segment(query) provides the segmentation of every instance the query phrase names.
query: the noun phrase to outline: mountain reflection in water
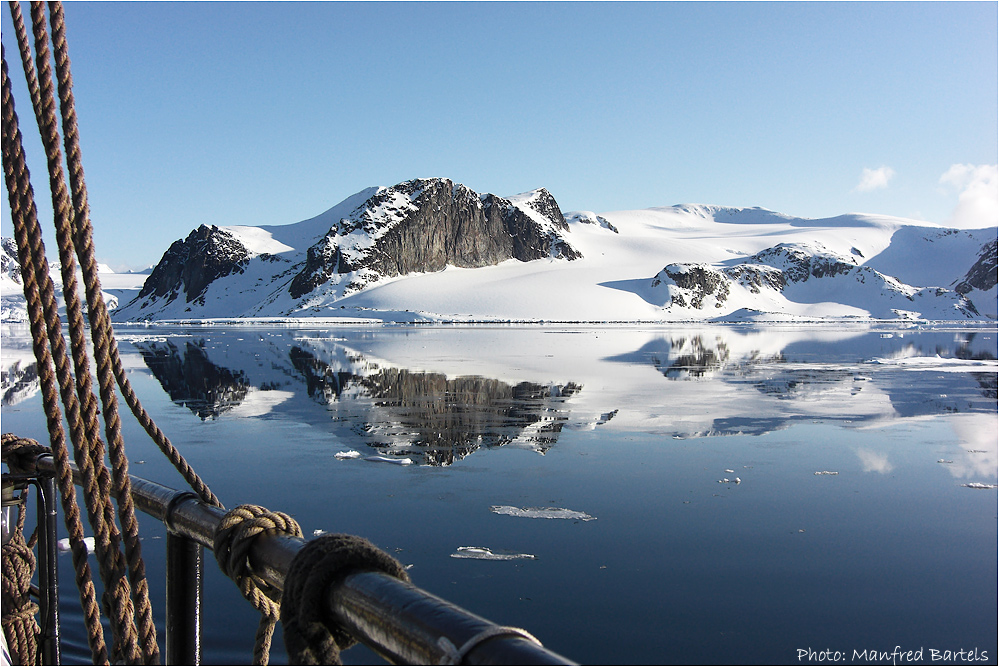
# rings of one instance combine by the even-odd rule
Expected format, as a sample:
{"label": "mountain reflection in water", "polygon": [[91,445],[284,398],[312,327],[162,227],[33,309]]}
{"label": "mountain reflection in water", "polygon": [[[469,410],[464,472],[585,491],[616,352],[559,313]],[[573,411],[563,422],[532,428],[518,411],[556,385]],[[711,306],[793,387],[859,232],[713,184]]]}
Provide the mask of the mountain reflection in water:
{"label": "mountain reflection in water", "polygon": [[249,386],[244,373],[239,370],[232,370],[216,365],[209,360],[205,349],[205,340],[197,342],[185,341],[182,349],[170,341],[164,343],[154,342],[137,343],[136,347],[140,352],[145,363],[174,402],[188,408],[203,420],[213,419],[240,404],[246,396]]}
{"label": "mountain reflection in water", "polygon": [[[519,443],[542,454],[555,444],[569,414],[563,403],[582,388],[573,382],[563,384],[526,382],[514,384],[477,376],[451,378],[439,373],[417,372],[370,362],[364,356],[339,346],[331,353],[294,344],[288,352],[283,382],[260,382],[261,392],[303,385],[309,398],[329,409],[335,425],[346,426],[382,454],[417,456],[428,465],[447,466],[480,448]],[[251,369],[226,368],[210,361],[205,341],[166,342],[135,342],[143,360],[174,403],[188,408],[203,420],[215,418],[241,404],[251,387]]]}

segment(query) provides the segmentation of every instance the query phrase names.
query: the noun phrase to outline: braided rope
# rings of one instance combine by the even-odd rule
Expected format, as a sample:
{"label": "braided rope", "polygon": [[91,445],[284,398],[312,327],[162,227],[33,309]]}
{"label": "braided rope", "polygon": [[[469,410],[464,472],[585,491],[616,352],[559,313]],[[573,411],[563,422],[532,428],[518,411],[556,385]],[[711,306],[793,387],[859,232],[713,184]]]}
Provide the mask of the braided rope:
{"label": "braided rope", "polygon": [[[2,49],[3,169],[15,232],[32,337],[53,455],[56,463],[58,485],[70,542],[76,577],[88,630],[88,641],[95,664],[108,664],[108,657],[100,621],[100,614],[83,540],[83,533],[62,423],[52,357],[49,351],[49,336],[43,300],[54,304],[53,290],[39,230],[33,192],[23,150],[23,143],[17,119],[4,49]],[[63,344],[60,334],[52,344]]]}
{"label": "braided rope", "polygon": [[272,512],[260,506],[247,504],[238,506],[227,512],[216,529],[214,536],[214,552],[220,568],[224,574],[234,580],[243,595],[261,614],[254,647],[254,665],[267,665],[273,633],[280,614],[280,591],[271,586],[253,573],[248,558],[253,541],[260,535],[284,535],[294,537],[303,537],[299,524],[289,515],[279,512]]}
{"label": "braided rope", "polygon": [[[159,653],[141,550],[138,523],[131,494],[131,486],[117,401],[114,376],[109,359],[107,335],[96,326],[100,321],[94,310],[105,307],[95,266],[90,267],[94,276],[89,276],[84,265],[84,276],[105,426],[112,468],[111,492],[118,502],[118,515],[121,525],[130,582],[134,598],[137,630],[142,646],[142,657],[145,664],[159,663]],[[53,29],[52,40],[55,57],[70,179],[73,190],[74,228],[79,228],[75,222],[80,216],[80,207],[87,208],[85,187],[83,183],[77,127],[73,98],[63,11],[60,3],[49,3]],[[32,1],[32,16],[36,34],[36,54],[40,64],[44,49],[45,69],[49,67],[43,3]],[[51,126],[50,136],[57,141],[55,106],[49,70],[47,86],[43,79],[41,63],[39,73],[46,113],[46,124]],[[67,210],[66,228],[59,236],[60,254],[72,255],[74,248],[74,234],[69,225]],[[81,319],[78,340],[74,339],[74,348],[86,363],[87,381],[89,385],[89,369]],[[96,464],[103,461],[103,450],[95,446],[90,453]],[[65,194],[65,181],[59,168],[58,173],[60,191]],[[78,298],[75,292],[65,294],[67,301]],[[110,509],[110,495],[106,493],[102,496]],[[96,425],[96,406],[93,406],[94,425]],[[100,440],[95,437],[91,442],[96,444]]]}

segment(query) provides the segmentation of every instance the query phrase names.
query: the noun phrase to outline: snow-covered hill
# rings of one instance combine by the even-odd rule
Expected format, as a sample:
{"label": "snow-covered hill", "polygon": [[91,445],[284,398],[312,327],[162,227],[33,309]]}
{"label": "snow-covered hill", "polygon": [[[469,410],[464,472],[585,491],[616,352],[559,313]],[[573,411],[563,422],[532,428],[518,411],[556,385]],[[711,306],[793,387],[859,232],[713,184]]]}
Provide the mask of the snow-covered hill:
{"label": "snow-covered hill", "polygon": [[993,320],[997,319],[997,226],[976,230],[949,229],[930,223],[882,215],[850,214],[824,219],[798,218],[759,208],[683,205],[632,211],[563,213],[547,189],[506,198],[479,194],[446,179],[418,179],[390,187],[368,188],[316,217],[296,224],[260,227],[201,227],[172,245],[135,297],[114,312],[116,321],[307,317],[355,321],[662,321]]}
{"label": "snow-covered hill", "polygon": [[[14,238],[2,238],[0,242],[0,322],[9,323],[24,322],[28,320],[27,306],[23,291],[23,284],[17,252],[17,247]],[[119,303],[132,300],[138,292],[146,276],[142,274],[118,274],[105,264],[98,264],[98,270],[105,304],[112,311],[117,308]],[[65,318],[65,305],[63,299],[63,284],[60,264],[52,261],[49,265],[49,274],[52,280],[60,314]],[[76,277],[84,314],[88,308],[83,290],[82,270],[77,266]]]}

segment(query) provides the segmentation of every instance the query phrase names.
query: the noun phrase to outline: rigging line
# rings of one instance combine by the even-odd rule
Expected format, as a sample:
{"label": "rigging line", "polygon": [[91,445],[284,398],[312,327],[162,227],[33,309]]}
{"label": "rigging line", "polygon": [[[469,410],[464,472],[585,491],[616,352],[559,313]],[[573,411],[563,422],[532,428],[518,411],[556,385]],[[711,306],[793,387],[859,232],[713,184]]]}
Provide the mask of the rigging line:
{"label": "rigging line", "polygon": [[[110,497],[112,480],[104,465],[103,447],[98,435],[100,427],[97,418],[96,404],[89,387],[80,401],[72,391],[73,386],[54,297],[47,295],[44,302],[49,328],[49,342],[52,347],[77,462],[85,468],[85,480],[88,484],[85,499],[89,517],[95,532],[95,543],[101,576],[105,586],[104,600],[110,610],[109,617],[115,639],[112,648],[113,659],[137,662],[143,657],[139,650],[132,590],[126,575],[125,559],[120,552],[120,538]],[[32,99],[41,105],[35,109],[41,137],[45,145],[55,213],[55,220],[61,258],[68,258],[74,275],[69,287],[75,288],[75,264],[73,260],[64,180],[61,176],[61,166],[47,30],[45,24],[44,6],[34,2],[31,7],[37,66],[38,95]],[[85,339],[80,316],[75,332],[71,326],[72,343],[75,361],[79,364],[81,353],[85,362]],[[79,391],[84,377],[89,380],[90,371],[88,362],[78,373],[76,386]],[[73,290],[65,293],[68,315],[77,293]],[[81,420],[81,403],[86,418]],[[30,50],[21,45],[22,53]],[[79,304],[77,299],[76,310],[79,317]]]}
{"label": "rigging line", "polygon": [[[113,375],[107,353],[107,336],[95,325],[95,308],[104,306],[100,282],[88,283],[85,272],[85,281],[105,428],[112,469],[112,492],[116,498],[136,616],[135,621],[142,646],[143,663],[154,664],[159,663],[159,652],[141,549],[138,524],[131,495],[131,486]],[[53,1],[49,6],[52,22],[52,41],[59,81],[59,94],[65,135],[67,131],[67,95],[72,123],[68,126],[77,134],[72,98],[64,17],[61,4]],[[45,30],[45,11],[43,2],[35,0],[31,3],[33,23],[36,33],[36,54],[39,60],[39,76],[45,104],[46,122],[54,128],[58,125],[48,55],[48,36]],[[82,168],[79,158],[79,142],[66,141],[67,163],[74,195],[82,182]],[[59,239],[62,252],[64,243],[67,253],[74,251],[73,233]],[[41,54],[46,51],[45,69],[46,78],[42,76]],[[81,336],[80,347],[86,349]],[[111,498],[104,496],[109,506]],[[92,449],[92,457],[98,453]],[[65,188],[64,179],[60,186]],[[85,207],[85,186],[83,202]]]}
{"label": "rigging line", "polygon": [[[56,465],[58,485],[69,537],[77,584],[88,632],[88,641],[95,664],[108,664],[108,655],[100,619],[100,613],[83,539],[83,531],[62,423],[53,369],[43,312],[41,291],[37,281],[39,274],[46,283],[47,291],[51,295],[51,284],[37,223],[37,214],[28,171],[24,157],[22,136],[18,124],[4,50],[0,44],[2,67],[2,138],[3,168],[22,271],[25,295],[30,316],[29,321],[52,449]],[[35,266],[35,257],[40,257],[40,266]],[[29,235],[29,228],[35,232]]]}
{"label": "rigging line", "polygon": [[[106,498],[110,485],[110,476],[104,464],[104,449],[99,434],[100,426],[97,415],[97,408],[90,381],[90,365],[86,353],[84,326],[80,302],[77,296],[75,262],[70,243],[69,204],[59,147],[58,131],[51,108],[53,101],[50,61],[43,23],[39,31],[38,17],[33,17],[38,65],[37,75],[30,56],[30,48],[19,5],[11,2],[22,62],[29,85],[36,119],[47,157],[55,225],[57,235],[66,307],[77,381],[77,394],[85,416],[82,422],[86,435],[80,436],[78,419],[74,418],[72,405],[67,408],[77,464],[84,470],[87,506],[97,542],[101,544],[101,554],[108,552],[115,561],[119,560],[119,537],[111,503]],[[106,584],[110,573],[119,569],[117,563],[101,572]],[[86,466],[80,456],[88,456],[92,464]]]}

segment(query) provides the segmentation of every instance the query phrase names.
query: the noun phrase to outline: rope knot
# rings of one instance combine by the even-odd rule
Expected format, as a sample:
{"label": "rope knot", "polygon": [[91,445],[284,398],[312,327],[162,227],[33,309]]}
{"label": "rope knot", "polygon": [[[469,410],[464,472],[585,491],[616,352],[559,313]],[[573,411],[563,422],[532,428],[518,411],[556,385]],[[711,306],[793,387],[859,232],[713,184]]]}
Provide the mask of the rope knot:
{"label": "rope knot", "polygon": [[347,534],[330,534],[310,541],[296,556],[286,575],[284,592],[281,604],[281,620],[290,664],[307,665],[341,664],[340,651],[354,645],[357,641],[331,617],[326,613],[328,592],[335,583],[352,572],[365,571],[381,571],[407,583],[411,580],[400,562],[364,538]]}
{"label": "rope knot", "polygon": [[213,537],[214,551],[220,570],[235,582],[243,595],[262,615],[256,638],[254,653],[254,664],[263,665],[268,663],[271,638],[277,621],[280,615],[280,592],[252,572],[249,561],[249,552],[255,538],[261,535],[283,535],[302,538],[302,532],[296,521],[289,515],[279,512],[272,512],[260,506],[247,504],[238,506],[227,512],[217,528]]}

